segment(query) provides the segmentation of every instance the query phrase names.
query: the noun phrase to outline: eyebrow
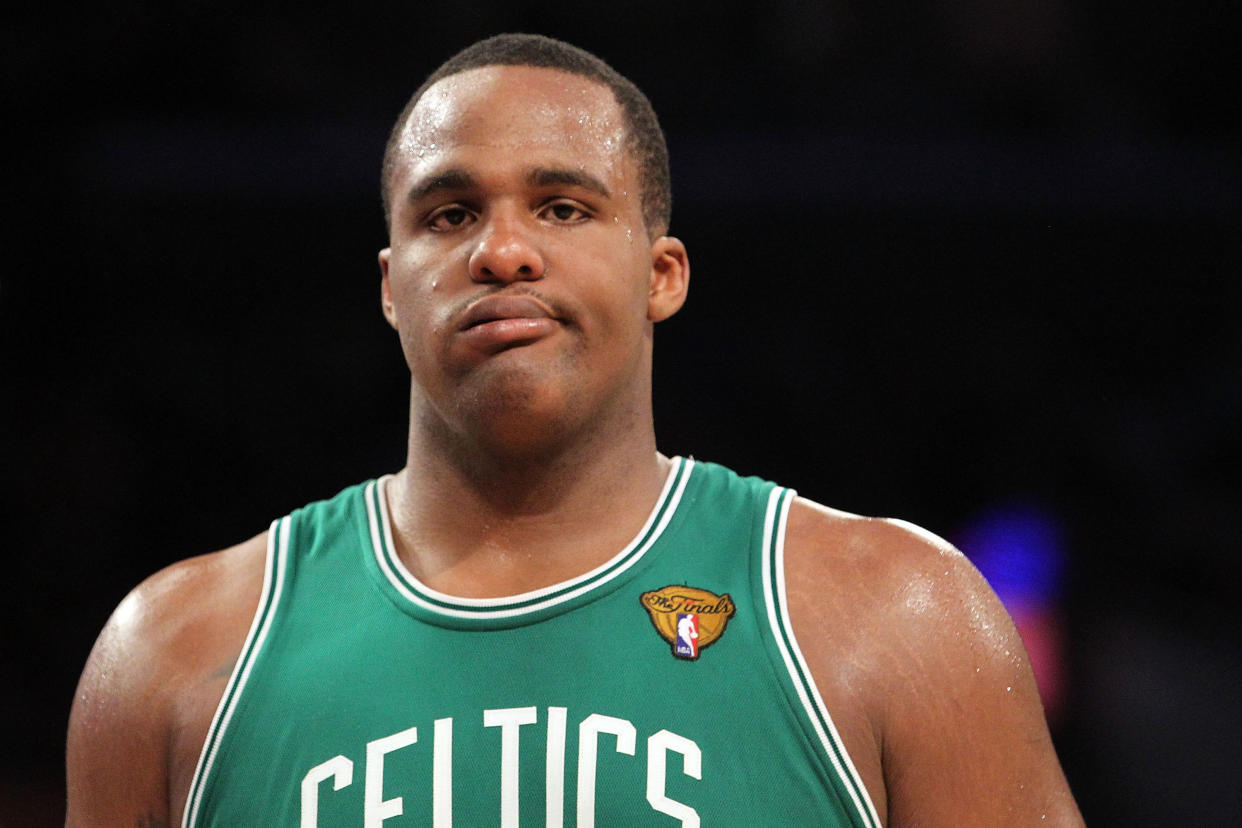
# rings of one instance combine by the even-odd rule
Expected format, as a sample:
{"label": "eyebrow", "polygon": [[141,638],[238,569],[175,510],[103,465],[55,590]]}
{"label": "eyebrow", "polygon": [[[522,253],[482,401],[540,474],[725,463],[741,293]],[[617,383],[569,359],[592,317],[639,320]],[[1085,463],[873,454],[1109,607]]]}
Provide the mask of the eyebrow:
{"label": "eyebrow", "polygon": [[541,187],[561,185],[578,187],[592,191],[606,198],[611,198],[611,192],[601,180],[583,171],[564,168],[535,168],[527,176],[528,184]]}
{"label": "eyebrow", "polygon": [[[538,187],[571,186],[582,188],[596,193],[606,198],[611,198],[611,193],[607,186],[598,178],[584,171],[566,168],[552,168],[538,167],[531,170],[526,177],[528,185]],[[407,203],[415,203],[440,192],[469,190],[477,187],[477,179],[465,170],[458,168],[450,168],[415,183],[406,194]]]}
{"label": "eyebrow", "polygon": [[415,203],[436,193],[444,191],[460,191],[474,188],[476,184],[474,177],[466,171],[458,168],[452,168],[424,179],[414,184],[410,189],[407,195],[407,203]]}

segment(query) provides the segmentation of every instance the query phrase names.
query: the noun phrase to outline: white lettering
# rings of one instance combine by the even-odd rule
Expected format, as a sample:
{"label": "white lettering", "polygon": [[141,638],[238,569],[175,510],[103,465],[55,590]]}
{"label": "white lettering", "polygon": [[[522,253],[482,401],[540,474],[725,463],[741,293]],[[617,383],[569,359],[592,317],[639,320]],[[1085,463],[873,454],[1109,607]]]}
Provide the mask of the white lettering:
{"label": "white lettering", "polygon": [[548,707],[545,796],[546,824],[547,828],[563,828],[564,794],[564,779],[567,709],[563,707]]}
{"label": "white lettering", "polygon": [[433,828],[452,828],[452,746],[453,718],[442,718],[434,721],[433,770]]}
{"label": "white lettering", "polygon": [[301,828],[317,828],[318,814],[318,785],[328,778],[333,778],[333,790],[337,791],[352,784],[353,776],[353,762],[342,755],[338,755],[310,769],[301,781]]}
{"label": "white lettering", "polygon": [[579,724],[578,780],[577,797],[577,828],[594,828],[595,787],[597,756],[597,737],[600,732],[615,734],[617,743],[616,752],[633,756],[635,752],[636,732],[634,725],[626,720],[600,714],[591,714]]}
{"label": "white lettering", "polygon": [[364,828],[381,828],[383,820],[403,814],[403,797],[399,796],[389,800],[383,800],[383,784],[385,755],[417,742],[417,727],[412,727],[397,733],[369,742],[366,747],[366,762],[364,796]]}
{"label": "white lettering", "polygon": [[489,710],[483,711],[484,725],[488,727],[501,727],[501,828],[519,828],[519,730],[522,725],[531,724],[537,722],[537,707],[531,707]]}
{"label": "white lettering", "polygon": [[694,741],[666,730],[662,730],[649,737],[647,747],[648,766],[647,779],[647,799],[655,811],[681,820],[682,828],[699,828],[700,818],[692,807],[671,799],[665,793],[667,752],[671,750],[683,756],[683,773],[697,780],[701,780],[701,750]]}
{"label": "white lettering", "polygon": [[[660,730],[647,738],[646,798],[654,811],[677,819],[683,828],[700,828],[700,817],[694,808],[667,795],[668,753],[680,753],[682,774],[701,781],[703,755],[696,742],[667,730]],[[578,723],[576,817],[580,828],[594,828],[600,733],[615,736],[615,753],[635,756],[637,733],[634,724],[625,719],[594,713]],[[521,727],[538,723],[538,707],[529,707],[482,710],[483,727],[500,727],[500,828],[518,828],[520,823]],[[386,755],[418,742],[418,727],[411,727],[366,743],[363,828],[382,828],[385,821],[405,813],[404,796],[384,797]],[[425,797],[415,806],[422,814],[430,804],[432,828],[452,828],[454,808],[454,719],[434,719],[429,803]],[[545,802],[546,828],[565,828],[565,772],[567,757],[567,707],[546,707]],[[335,792],[353,784],[355,762],[340,754],[309,769],[301,781],[301,828],[318,828],[320,786],[331,778]],[[461,767],[471,777],[462,789],[473,798],[480,787],[479,770],[487,765],[478,752],[482,733],[475,728],[465,735],[470,760]],[[405,779],[398,790],[428,791],[426,780]]]}

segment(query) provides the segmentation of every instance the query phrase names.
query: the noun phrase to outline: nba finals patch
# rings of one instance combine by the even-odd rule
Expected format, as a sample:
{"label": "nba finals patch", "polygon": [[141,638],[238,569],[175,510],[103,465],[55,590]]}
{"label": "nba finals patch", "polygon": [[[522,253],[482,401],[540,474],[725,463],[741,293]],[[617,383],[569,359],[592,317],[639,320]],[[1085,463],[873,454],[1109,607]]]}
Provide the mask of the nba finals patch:
{"label": "nba finals patch", "polygon": [[640,599],[658,633],[671,644],[673,655],[680,659],[697,660],[701,650],[720,638],[736,608],[729,594],[718,596],[708,591],[692,587],[670,585],[660,589],[643,593]]}

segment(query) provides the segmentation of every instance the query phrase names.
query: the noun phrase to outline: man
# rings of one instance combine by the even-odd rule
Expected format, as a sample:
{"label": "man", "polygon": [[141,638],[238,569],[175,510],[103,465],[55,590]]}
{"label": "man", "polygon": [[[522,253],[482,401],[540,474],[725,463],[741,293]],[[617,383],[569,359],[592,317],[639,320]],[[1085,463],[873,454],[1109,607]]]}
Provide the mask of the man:
{"label": "man", "polygon": [[547,825],[1073,825],[1081,822],[1054,754],[1022,644],[996,598],[960,554],[914,527],[832,511],[765,482],[657,452],[651,410],[652,327],[681,308],[690,271],[685,245],[670,236],[667,160],[658,126],[642,93],[596,58],[545,37],[503,36],[473,45],[433,73],[396,122],[382,174],[391,245],[380,253],[382,312],[396,331],[412,375],[407,466],[275,522],[269,531],[232,549],[175,565],[138,586],[110,619],[85,669],[71,718],[68,751],[69,825],[185,825]]}

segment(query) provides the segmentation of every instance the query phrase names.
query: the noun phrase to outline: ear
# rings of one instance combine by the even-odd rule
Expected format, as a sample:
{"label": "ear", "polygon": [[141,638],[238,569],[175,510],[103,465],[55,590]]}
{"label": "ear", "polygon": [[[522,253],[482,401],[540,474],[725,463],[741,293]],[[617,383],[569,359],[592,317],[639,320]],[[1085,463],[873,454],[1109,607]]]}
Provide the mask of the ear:
{"label": "ear", "polygon": [[381,307],[383,315],[392,327],[396,329],[396,318],[389,278],[389,266],[391,254],[391,248],[384,248],[378,252],[378,260],[382,276],[381,283]]}
{"label": "ear", "polygon": [[663,235],[652,244],[652,265],[650,275],[647,317],[650,321],[659,322],[670,317],[678,311],[684,303],[687,296],[690,271],[686,247],[679,239]]}

